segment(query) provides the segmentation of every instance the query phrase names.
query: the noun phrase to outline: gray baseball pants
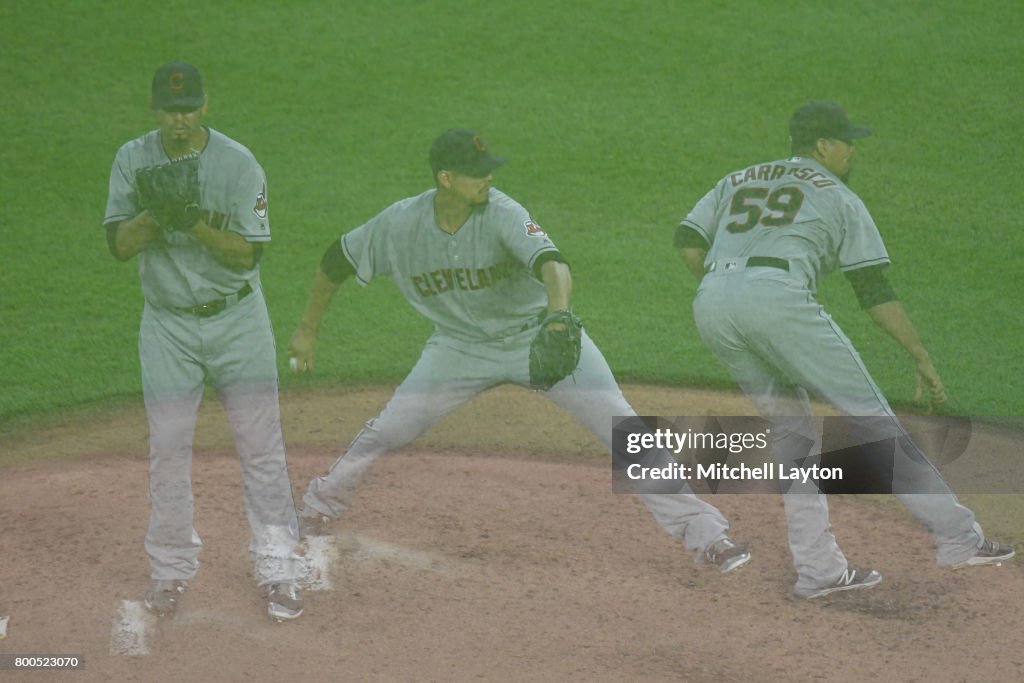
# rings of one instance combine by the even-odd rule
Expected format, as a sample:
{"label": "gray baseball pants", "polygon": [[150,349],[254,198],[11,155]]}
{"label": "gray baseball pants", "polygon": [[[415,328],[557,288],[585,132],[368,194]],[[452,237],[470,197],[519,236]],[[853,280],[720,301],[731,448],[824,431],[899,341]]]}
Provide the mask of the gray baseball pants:
{"label": "gray baseball pants", "polygon": [[[462,341],[438,332],[429,339],[416,365],[397,389],[381,413],[367,423],[350,444],[345,454],[337,459],[326,475],[312,479],[303,499],[306,508],[337,518],[347,509],[353,493],[366,469],[380,455],[408,444],[445,416],[486,389],[506,382],[527,386],[529,381],[529,345],[536,333],[535,327],[514,336],[486,343]],[[635,412],[623,396],[602,354],[584,331],[582,338],[581,360],[575,374],[552,387],[545,395],[573,416],[612,451],[612,416],[634,416]],[[664,530],[682,541],[689,550],[702,551],[727,533],[728,522],[717,509],[689,492],[675,494],[642,494],[641,499]]]}
{"label": "gray baseball pants", "polygon": [[[808,399],[808,391],[831,404],[847,421],[862,444],[896,437],[895,477],[914,483],[914,493],[897,493],[898,500],[934,534],[939,565],[953,565],[972,557],[985,539],[972,511],[961,504],[926,456],[908,437],[850,341],[806,287],[785,271],[761,267],[746,269],[741,265],[735,270],[720,269],[705,275],[692,307],[700,336],[771,425],[774,458],[782,463],[820,455],[820,439]],[[791,488],[783,498],[788,525],[788,538],[797,574],[796,593],[805,593],[836,581],[848,567],[831,529],[826,498],[812,482]]]}
{"label": "gray baseball pants", "polygon": [[215,387],[226,411],[242,470],[243,499],[251,533],[250,548],[259,585],[294,580],[300,576],[301,559],[297,554],[298,524],[285,457],[278,398],[275,344],[262,292],[257,288],[251,295],[217,315],[204,318],[145,305],[138,342],[150,436],[149,496],[150,518],[145,540],[153,580],[192,579],[196,573],[202,541],[193,526],[194,506],[191,476],[193,438],[198,410],[207,377]]}

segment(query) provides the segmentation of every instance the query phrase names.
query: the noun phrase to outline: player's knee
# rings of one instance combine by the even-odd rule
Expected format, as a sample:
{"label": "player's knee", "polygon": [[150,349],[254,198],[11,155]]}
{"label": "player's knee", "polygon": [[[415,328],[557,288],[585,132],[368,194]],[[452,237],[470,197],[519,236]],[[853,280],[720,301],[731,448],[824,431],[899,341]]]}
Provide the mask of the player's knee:
{"label": "player's knee", "polygon": [[373,450],[392,451],[407,445],[413,441],[428,429],[430,424],[410,419],[400,420],[387,419],[383,416],[379,416],[366,423],[356,440],[362,444],[371,445]]}

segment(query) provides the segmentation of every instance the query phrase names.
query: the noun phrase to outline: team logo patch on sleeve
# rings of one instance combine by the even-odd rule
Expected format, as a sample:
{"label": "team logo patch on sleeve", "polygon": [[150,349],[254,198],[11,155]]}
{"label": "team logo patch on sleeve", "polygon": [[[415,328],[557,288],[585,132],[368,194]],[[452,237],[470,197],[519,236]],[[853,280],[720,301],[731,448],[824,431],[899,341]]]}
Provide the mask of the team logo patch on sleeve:
{"label": "team logo patch on sleeve", "polygon": [[266,218],[268,208],[266,196],[266,186],[264,182],[261,192],[257,196],[253,209],[253,213],[259,218],[263,219]]}
{"label": "team logo patch on sleeve", "polygon": [[526,231],[527,235],[532,236],[546,236],[546,234],[539,224],[532,219],[528,219],[524,224]]}

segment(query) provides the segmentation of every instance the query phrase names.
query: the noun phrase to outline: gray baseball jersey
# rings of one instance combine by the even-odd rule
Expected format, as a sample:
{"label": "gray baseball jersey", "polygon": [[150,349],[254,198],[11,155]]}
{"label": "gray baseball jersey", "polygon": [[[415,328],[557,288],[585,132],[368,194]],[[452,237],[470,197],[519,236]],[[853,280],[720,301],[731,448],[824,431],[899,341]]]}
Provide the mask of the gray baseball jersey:
{"label": "gray baseball jersey", "polygon": [[537,257],[556,248],[552,241],[521,205],[497,189],[491,188],[487,204],[475,210],[464,225],[454,235],[444,231],[435,224],[433,189],[394,204],[365,224],[343,236],[341,240],[343,252],[355,268],[358,281],[365,286],[373,277],[390,276],[412,306],[435,324],[438,330],[457,338],[471,340],[500,338],[517,332],[546,308],[547,298],[543,284],[533,277],[531,270]]}
{"label": "gray baseball jersey", "polygon": [[703,235],[710,245],[706,263],[729,258],[749,256],[777,257],[789,261],[791,273],[800,273],[811,291],[816,290],[819,279],[838,268],[845,271],[890,262],[878,229],[861,199],[813,158],[793,158],[757,165],[726,175],[696,205],[682,223]]}
{"label": "gray baseball jersey", "polygon": [[[302,559],[297,555],[298,525],[285,458],[277,391],[276,347],[259,280],[258,265],[238,271],[225,267],[190,233],[163,231],[136,256],[145,301],[138,345],[150,436],[150,520],[145,542],[153,580],[191,580],[197,571],[201,540],[193,527],[191,476],[192,443],[196,416],[207,379],[217,388],[234,436],[244,478],[244,502],[252,533],[250,547],[260,585],[298,579]],[[270,238],[265,174],[248,148],[209,128],[208,142],[201,152],[199,174],[202,220],[212,228],[234,231],[250,242],[268,242]],[[137,169],[169,162],[157,130],[122,145],[111,168],[105,224],[124,222],[140,214],[134,175]],[[216,314],[196,313],[195,306],[219,302]]]}
{"label": "gray baseball jersey", "polygon": [[[203,218],[210,227],[232,230],[251,242],[270,242],[266,180],[264,172],[250,151],[243,145],[209,128],[209,140],[201,155],[199,175]],[[192,306],[214,300],[239,290],[248,282],[256,287],[258,268],[236,271],[222,265],[192,236],[184,232],[164,232],[162,242],[152,245],[138,255],[138,266],[145,300],[161,308]],[[135,190],[135,173],[137,169],[170,161],[160,142],[159,131],[153,131],[123,145],[118,151],[111,171],[105,224],[128,220],[141,212]]]}
{"label": "gray baseball jersey", "polygon": [[[939,564],[955,564],[973,555],[983,537],[971,511],[960,504],[935,469],[906,434],[849,339],[815,299],[813,294],[821,277],[837,268],[846,271],[890,262],[882,240],[864,204],[844,183],[814,159],[794,158],[755,165],[727,175],[697,203],[681,223],[703,235],[710,246],[705,262],[706,271],[693,304],[694,320],[702,339],[771,424],[774,455],[782,463],[816,457],[819,439],[807,392],[831,403],[863,443],[895,442],[897,476],[912,477],[928,495],[899,495],[901,501],[936,534]],[[798,576],[795,591],[807,596],[836,580],[849,568],[830,528],[826,496],[818,495],[815,481],[791,487],[784,499],[789,532],[789,542]]]}

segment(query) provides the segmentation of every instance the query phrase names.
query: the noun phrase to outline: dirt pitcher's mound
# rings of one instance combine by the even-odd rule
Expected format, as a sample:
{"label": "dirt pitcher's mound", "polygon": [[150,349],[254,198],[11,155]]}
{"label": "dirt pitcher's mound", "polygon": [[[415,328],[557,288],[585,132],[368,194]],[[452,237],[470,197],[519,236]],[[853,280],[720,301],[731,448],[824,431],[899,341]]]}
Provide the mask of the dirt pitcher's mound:
{"label": "dirt pitcher's mound", "polygon": [[[147,515],[144,428],[141,413],[98,422],[103,434],[86,439],[71,427],[20,441],[20,448],[75,453],[75,443],[105,447],[71,460],[47,460],[0,469],[0,517],[3,561],[0,565],[0,615],[11,615],[0,653],[85,655],[85,671],[57,673],[3,671],[3,680],[173,681],[294,680],[664,680],[715,683],[726,681],[961,681],[1024,680],[1024,618],[1017,607],[1024,598],[1024,574],[1018,563],[953,572],[935,567],[930,536],[898,507],[854,497],[831,498],[834,528],[851,561],[876,567],[886,578],[877,589],[809,602],[791,598],[792,570],[780,500],[776,496],[720,495],[712,499],[730,519],[735,537],[750,544],[755,558],[740,571],[722,577],[661,531],[635,497],[611,494],[609,463],[595,442],[533,394],[501,390],[452,417],[412,449],[383,458],[371,469],[350,513],[333,528],[340,554],[331,591],[306,593],[306,614],[293,624],[271,624],[250,573],[239,469],[213,407],[205,408],[195,462],[196,526],[205,543],[200,571],[175,618],[160,625],[148,656],[110,655],[111,626],[121,600],[139,599],[149,573],[141,545]],[[367,391],[283,397],[291,474],[297,493],[334,460],[338,446],[383,405],[387,392]],[[678,391],[668,398],[635,389],[630,396],[642,413],[679,414]],[[528,432],[545,443],[507,437]],[[537,456],[562,442],[561,454]],[[500,451],[492,446],[503,442],[517,447]],[[492,444],[470,448],[466,439]]]}

